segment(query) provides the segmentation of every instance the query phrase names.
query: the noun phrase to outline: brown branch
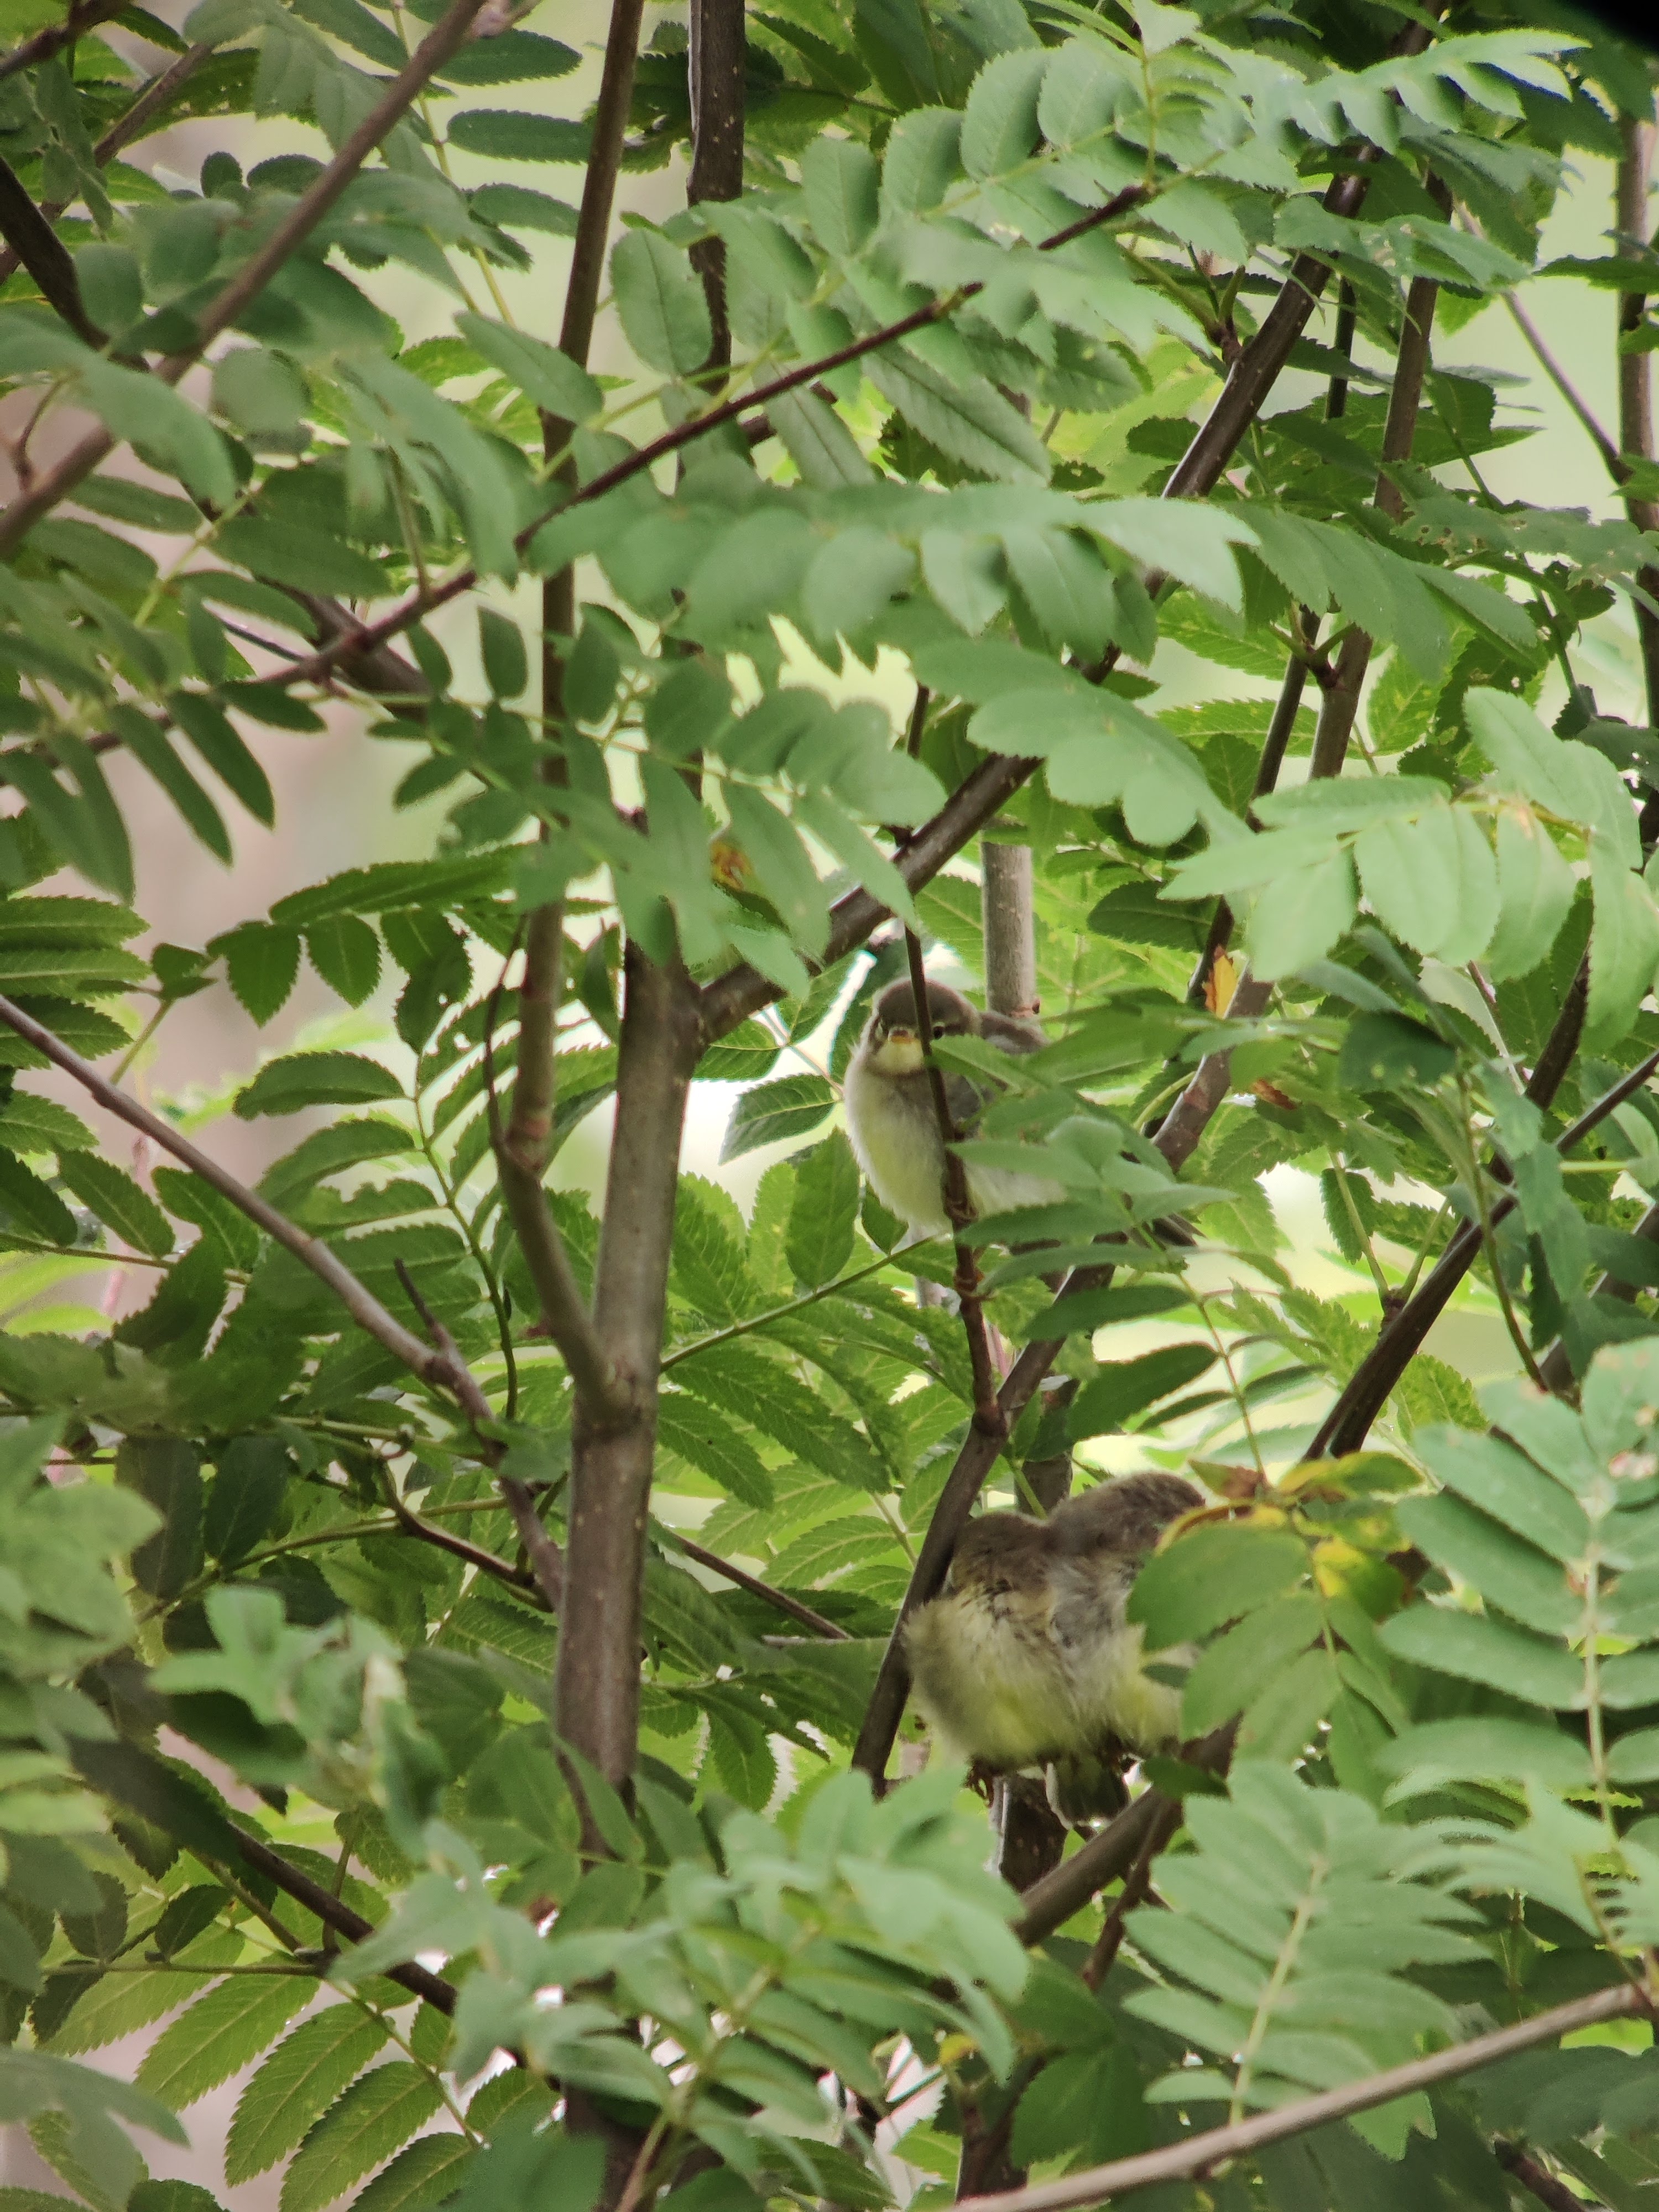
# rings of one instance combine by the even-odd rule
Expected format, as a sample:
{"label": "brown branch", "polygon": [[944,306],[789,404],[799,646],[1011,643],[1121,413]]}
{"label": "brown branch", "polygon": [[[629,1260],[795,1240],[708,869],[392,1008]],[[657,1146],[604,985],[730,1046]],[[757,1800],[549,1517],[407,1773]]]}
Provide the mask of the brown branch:
{"label": "brown branch", "polygon": [[1653,2018],[1655,1996],[1645,1987],[1625,1982],[1383,2072],[1186,2138],[1158,2149],[1020,2190],[964,2200],[960,2212],[1076,2212],[1158,2183],[1201,2179],[1231,2160],[1480,2069],[1580,2028],[1620,2018]]}
{"label": "brown branch", "polygon": [[956,1147],[961,1137],[951,1112],[944,1073],[934,1054],[933,1028],[921,942],[915,932],[906,929],[905,941],[917,1029],[944,1159],[943,1193],[945,1206],[952,1228],[955,1255],[955,1287],[969,1355],[973,1387],[975,1425],[1000,1443],[1008,1432],[1008,1422],[998,1401],[996,1370],[987,1329],[978,1264],[964,1233],[976,1218],[968,1189],[965,1166]]}
{"label": "brown branch", "polygon": [[992,1012],[1030,1019],[1040,1012],[1034,930],[1032,848],[1027,843],[986,838],[981,846],[981,913],[987,1005]]}
{"label": "brown branch", "polygon": [[[1334,1403],[1308,1449],[1305,1457],[1340,1456],[1361,1449],[1373,1421],[1481,1248],[1482,1232],[1479,1224],[1464,1222],[1451,1238],[1437,1263],[1407,1304],[1387,1323]],[[1593,1104],[1555,1140],[1555,1150],[1565,1154],[1659,1070],[1659,1052],[1648,1056]],[[1488,1212],[1488,1227],[1496,1227],[1515,1208],[1516,1198],[1505,1195]],[[1549,1097],[1538,1094],[1536,1070],[1527,1093],[1538,1104],[1547,1105]]]}
{"label": "brown branch", "polygon": [[501,1472],[502,1446],[490,1433],[495,1418],[483,1392],[463,1360],[451,1334],[425,1300],[405,1263],[399,1257],[393,1262],[402,1286],[422,1322],[434,1347],[458,1378],[456,1393],[478,1437],[482,1458],[493,1473],[528,1558],[537,1585],[550,1613],[558,1613],[564,1593],[564,1561],[559,1548],[541,1522],[530,1492],[522,1482]]}
{"label": "brown branch", "polygon": [[[1431,337],[1439,287],[1436,281],[1419,276],[1408,287],[1373,500],[1375,510],[1396,523],[1403,512],[1403,497],[1390,470],[1410,457],[1428,362]],[[1341,774],[1373,648],[1373,638],[1356,624],[1346,632],[1339,652],[1334,682],[1323,690],[1310,772],[1311,779],[1334,777]],[[1443,211],[1449,211],[1449,193],[1437,178],[1426,179],[1427,190]]]}
{"label": "brown branch", "polygon": [[[1207,1054],[1158,1129],[1152,1140],[1172,1170],[1177,1171],[1187,1162],[1227,1094],[1231,1079],[1231,1048]],[[1240,978],[1226,1009],[1229,1019],[1243,1021],[1254,1019],[1269,1003],[1273,985],[1247,974]]]}
{"label": "brown branch", "polygon": [[641,1582],[655,1443],[656,1407],[680,1150],[689,1086],[703,1045],[696,988],[680,964],[653,963],[630,941],[624,955],[625,985],[614,1123],[595,1273],[594,1320],[599,1338],[632,1404],[628,1419],[605,1429],[596,1428],[580,1403],[576,1407],[567,1534],[566,1590],[555,1679],[556,1726],[562,1740],[590,1760],[615,1788],[629,1789],[636,1753]]}
{"label": "brown branch", "polygon": [[[524,970],[519,995],[520,1030],[514,1085],[506,1132],[497,1128],[492,1073],[490,1097],[491,1125],[502,1200],[535,1289],[542,1326],[560,1350],[586,1417],[600,1427],[627,1419],[630,1402],[603,1349],[543,1183],[550,1155],[556,1090],[556,1016],[561,996],[564,907],[553,900],[531,914],[526,929]],[[561,350],[580,368],[589,356],[635,71],[643,0],[614,0],[562,317]],[[574,569],[568,566],[544,579],[541,593],[540,688],[545,726],[552,731],[562,712],[563,651],[576,626]],[[574,467],[567,455],[572,425],[544,410],[542,416],[544,452],[566,497],[574,487]],[[543,781],[556,787],[566,781],[566,763],[557,757],[544,763]]]}
{"label": "brown branch", "polygon": [[1493,2154],[1499,2166],[1551,2212],[1601,2212],[1598,2203],[1580,2197],[1562,2180],[1547,2171],[1521,2146],[1500,2137],[1493,2141]]}
{"label": "brown branch", "polygon": [[676,1546],[690,1558],[730,1583],[752,1595],[827,1640],[850,1640],[849,1632],[799,1600],[738,1567],[677,1530],[664,1530]]}
{"label": "brown branch", "polygon": [[[175,386],[216,336],[233,324],[334,206],[366,161],[416,100],[430,79],[460,45],[484,0],[453,0],[452,7],[421,42],[406,65],[258,248],[198,316],[196,335],[190,345],[158,363],[156,374]],[[85,436],[0,515],[0,556],[10,553],[38,520],[70,494],[114,449],[117,441],[102,425]]]}
{"label": "brown branch", "polygon": [[1092,1992],[1098,1990],[1115,1962],[1123,1938],[1128,1912],[1145,1901],[1150,1887],[1152,1863],[1182,1825],[1182,1807],[1178,1800],[1161,1800],[1132,1868],[1124,1879],[1121,1891],[1109,1910],[1095,1946],[1081,1970],[1081,1979]]}
{"label": "brown branch", "polygon": [[[690,0],[689,66],[693,149],[687,195],[689,204],[736,201],[741,195],[744,178],[746,48],[743,0]],[[725,276],[725,246],[716,234],[693,246],[689,258],[701,276],[709,313],[713,342],[706,367],[729,368],[732,350]]]}
{"label": "brown branch", "polygon": [[526,930],[525,969],[519,992],[520,1033],[517,1067],[509,1118],[504,1128],[495,1126],[492,1054],[490,1071],[492,1134],[503,1201],[536,1291],[542,1328],[561,1352],[589,1419],[604,1426],[627,1417],[631,1405],[604,1349],[549,1203],[543,1180],[551,1152],[556,1077],[556,1016],[560,996],[563,921],[562,905],[553,902],[532,911]]}
{"label": "brown branch", "polygon": [[106,344],[106,334],[91,321],[84,304],[73,258],[8,163],[0,158],[0,234],[7,242],[12,265],[24,267],[47,303],[82,342],[95,351]]}
{"label": "brown branch", "polygon": [[1146,1790],[1073,1856],[1022,1894],[1023,1915],[1014,1924],[1014,1935],[1028,1948],[1039,1943],[1068,1920],[1112,1881],[1128,1875],[1154,1826],[1165,1800],[1157,1790]]}
{"label": "brown branch", "polygon": [[599,98],[594,112],[561,329],[560,349],[579,365],[585,365],[589,353],[605,261],[605,252],[635,71],[644,0],[613,0]]}
{"label": "brown branch", "polygon": [[423,1520],[393,1490],[388,1490],[389,1508],[402,1530],[410,1536],[449,1553],[495,1579],[538,1598],[548,1610],[546,1595],[536,1577],[448,1530]]}
{"label": "brown branch", "polygon": [[[374,1934],[374,1924],[307,1875],[292,1866],[266,1843],[238,1828],[232,1827],[239,1851],[247,1866],[269,1878],[277,1888],[304,1906],[328,1928],[356,1942]],[[453,1985],[427,1969],[412,1962],[384,1969],[387,1978],[421,1997],[445,2015],[453,2014],[458,1994]]]}
{"label": "brown branch", "polygon": [[48,26],[0,58],[0,80],[50,59],[66,46],[73,43],[97,25],[121,13],[127,0],[82,0],[82,5],[71,5],[63,22]]}

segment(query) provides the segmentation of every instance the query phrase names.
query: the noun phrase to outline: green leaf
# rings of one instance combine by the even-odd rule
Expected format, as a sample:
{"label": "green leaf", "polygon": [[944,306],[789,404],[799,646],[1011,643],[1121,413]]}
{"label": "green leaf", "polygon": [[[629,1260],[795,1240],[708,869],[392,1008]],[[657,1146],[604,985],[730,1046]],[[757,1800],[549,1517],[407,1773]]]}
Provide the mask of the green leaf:
{"label": "green leaf", "polygon": [[1358,1090],[1411,1090],[1431,1086],[1451,1072],[1456,1059],[1455,1049],[1431,1029],[1400,1013],[1379,1012],[1361,1013],[1350,1025],[1338,1059],[1339,1080],[1346,1086]]}
{"label": "green leaf", "polygon": [[574,49],[557,40],[517,27],[487,33],[464,46],[446,62],[438,74],[442,79],[453,83],[477,84],[540,81],[563,76],[579,67],[580,55]]}
{"label": "green leaf", "polygon": [[279,1012],[291,994],[299,970],[301,940],[298,932],[258,922],[246,922],[210,945],[210,951],[222,954],[233,993],[254,1021],[263,1027]]}
{"label": "green leaf", "polygon": [[450,118],[447,132],[447,143],[465,151],[503,160],[542,163],[581,165],[588,159],[592,135],[586,125],[514,110],[477,109],[465,112]]}
{"label": "green leaf", "polygon": [[988,63],[974,81],[964,111],[960,144],[962,164],[970,177],[988,178],[1011,171],[1027,158],[1038,137],[1037,103],[1051,58],[1048,51],[1039,46],[1002,53]]}
{"label": "green leaf", "polygon": [[728,1419],[684,1393],[671,1391],[663,1394],[659,1408],[659,1441],[741,1502],[763,1510],[772,1504],[773,1488],[766,1468],[753,1447]]}
{"label": "green leaf", "polygon": [[819,1126],[835,1105],[836,1095],[834,1086],[821,1076],[805,1074],[781,1078],[756,1085],[742,1092],[735,1102],[720,1154],[722,1164],[762,1147],[804,1137]]}
{"label": "green leaf", "polygon": [[199,1454],[193,1444],[174,1438],[129,1437],[118,1445],[116,1464],[117,1481],[144,1498],[161,1517],[161,1529],[132,1555],[131,1570],[137,1585],[155,1597],[173,1599],[200,1572],[203,1561],[203,1492]]}
{"label": "green leaf", "polygon": [[382,2048],[386,2035],[379,2022],[364,2015],[353,2003],[336,2003],[291,2032],[270,2053],[245,2087],[238,2102],[226,2142],[225,2178],[233,2186],[267,2170],[299,2143],[319,2113],[324,2112]]}
{"label": "green leaf", "polygon": [[233,856],[230,837],[216,806],[174,749],[169,733],[138,709],[119,702],[107,709],[111,724],[125,747],[163,789],[197,838],[222,861],[228,863]]}
{"label": "green leaf", "polygon": [[505,702],[521,696],[528,683],[528,659],[522,634],[516,623],[495,609],[481,605],[477,611],[481,655],[487,681],[494,698]]}
{"label": "green leaf", "polygon": [[318,2212],[340,2197],[352,2184],[399,2148],[441,2106],[440,2088],[427,2070],[409,2061],[395,2060],[374,2069],[355,2081],[313,2127],[293,2159],[283,2180],[281,2212]]}
{"label": "green leaf", "polygon": [[911,425],[941,451],[994,480],[1017,483],[1047,483],[1050,469],[1050,455],[1024,417],[993,385],[978,377],[960,386],[914,355],[890,350],[867,356],[864,365],[868,379]]}
{"label": "green leaf", "polygon": [[810,956],[823,952],[829,933],[828,901],[801,837],[786,816],[757,791],[736,783],[728,785],[726,794],[733,836],[739,843],[765,896],[793,939]]}
{"label": "green leaf", "polygon": [[799,167],[808,214],[818,239],[831,254],[846,260],[859,253],[874,232],[878,217],[878,169],[868,149],[853,139],[817,137],[800,155]]}
{"label": "green leaf", "polygon": [[1588,1557],[1591,1548],[1590,1525],[1583,1508],[1566,1491],[1508,1444],[1493,1437],[1471,1435],[1455,1429],[1434,1429],[1418,1437],[1418,1447],[1437,1481],[1553,1558],[1571,1567]]}
{"label": "green leaf", "polygon": [[357,1054],[342,1051],[296,1052],[267,1062],[234,1101],[234,1112],[245,1120],[268,1114],[290,1114],[319,1104],[359,1104],[403,1097],[403,1085],[381,1065]]}
{"label": "green leaf", "polygon": [[1244,1527],[1209,1525],[1190,1530],[1143,1566],[1129,1601],[1127,1619],[1146,1626],[1148,1644],[1158,1650],[1199,1637],[1230,1620],[1248,1614],[1297,1585],[1307,1571],[1308,1554],[1301,1540],[1287,1533]]}
{"label": "green leaf", "polygon": [[[256,819],[270,827],[275,821],[275,799],[265,772],[221,708],[201,694],[177,691],[167,701],[171,714],[208,765]],[[301,587],[307,589],[325,588],[313,575]]]}
{"label": "green leaf", "polygon": [[860,1188],[859,1170],[848,1139],[837,1130],[800,1159],[785,1239],[786,1255],[798,1283],[813,1289],[841,1274],[853,1254]]}
{"label": "green leaf", "polygon": [[1584,1031],[1586,1044],[1602,1050],[1621,1039],[1629,1030],[1641,1001],[1652,986],[1659,957],[1659,910],[1647,885],[1601,837],[1591,837],[1590,869],[1595,914],[1589,947],[1589,984]]}
{"label": "green leaf", "polygon": [[259,1188],[277,1205],[289,1204],[299,1195],[308,1192],[322,1179],[370,1161],[402,1156],[418,1149],[413,1133],[401,1125],[377,1115],[339,1121],[314,1132],[268,1169]]}
{"label": "green leaf", "polygon": [[1482,959],[1488,974],[1497,981],[1528,974],[1544,961],[1556,940],[1572,902],[1577,881],[1544,825],[1528,806],[1505,806],[1498,816],[1496,838],[1499,906],[1492,939]]}
{"label": "green leaf", "polygon": [[474,2148],[462,2134],[447,2132],[422,2137],[407,2144],[382,2172],[373,2179],[353,2200],[353,2212],[423,2212],[453,2194],[475,2154]]}
{"label": "green leaf", "polygon": [[52,1243],[73,1247],[78,1231],[74,1216],[52,1188],[11,1152],[0,1148],[0,1219]]}
{"label": "green leaf", "polygon": [[1159,1400],[1187,1386],[1213,1365],[1218,1356],[1213,1346],[1188,1343],[1167,1346],[1123,1362],[1104,1363],[1079,1392],[1067,1417],[1067,1433],[1073,1441],[1120,1431],[1126,1422]]}
{"label": "green leaf", "polygon": [[568,203],[530,188],[492,182],[470,193],[469,205],[479,218],[507,229],[528,228],[564,237],[574,236],[578,210]]}
{"label": "green leaf", "polygon": [[210,1488],[204,1522],[204,1542],[208,1553],[225,1565],[237,1565],[262,1540],[274,1520],[288,1486],[289,1463],[286,1448],[275,1436],[250,1435],[234,1438],[220,1448],[214,1481]]}
{"label": "green leaf", "polygon": [[1252,906],[1249,925],[1249,965],[1263,979],[1277,980],[1326,957],[1353,922],[1357,909],[1353,865],[1344,851],[1326,860],[1296,870],[1259,896]]}
{"label": "green leaf", "polygon": [[612,251],[611,274],[617,305],[629,345],[645,366],[666,374],[688,375],[703,366],[713,343],[708,306],[702,285],[684,254],[657,232],[644,229],[628,232]]}
{"label": "green leaf", "polygon": [[1481,1617],[1421,1603],[1385,1622],[1379,1632],[1386,1649],[1412,1663],[1486,1686],[1527,1702],[1553,1709],[1568,1709],[1583,1703],[1584,1684],[1583,1662],[1564,1650],[1491,1617]]}
{"label": "green leaf", "polygon": [[389,586],[377,562],[321,531],[262,517],[237,517],[221,525],[216,538],[216,548],[229,560],[271,583],[301,592],[327,592],[348,598],[372,599],[384,595]]}
{"label": "green leaf", "polygon": [[603,411],[604,395],[592,377],[563,352],[522,332],[468,311],[457,316],[456,323],[478,352],[538,405],[559,419],[577,424],[589,422]]}
{"label": "green leaf", "polygon": [[356,917],[343,915],[315,924],[305,932],[306,950],[317,973],[347,1004],[356,1007],[371,995],[379,980],[381,963],[380,941],[371,925]]}
{"label": "green leaf", "polygon": [[291,2017],[313,1996],[316,1985],[308,1977],[296,1976],[234,1976],[209,1989],[164,2031],[144,2055],[135,2078],[139,2086],[175,2111],[181,2111],[243,2068],[270,2045]]}
{"label": "green leaf", "polygon": [[160,1258],[173,1249],[173,1227],[164,1212],[131,1176],[92,1151],[75,1151],[60,1155],[59,1171],[63,1182],[99,1220],[134,1249]]}

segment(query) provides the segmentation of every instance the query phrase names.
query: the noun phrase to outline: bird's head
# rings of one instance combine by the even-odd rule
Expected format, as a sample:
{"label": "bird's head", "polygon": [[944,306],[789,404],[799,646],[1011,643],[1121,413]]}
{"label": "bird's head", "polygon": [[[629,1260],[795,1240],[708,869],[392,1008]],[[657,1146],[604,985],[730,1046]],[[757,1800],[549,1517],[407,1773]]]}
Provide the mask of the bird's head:
{"label": "bird's head", "polygon": [[[895,1078],[915,1074],[924,1066],[915,994],[908,979],[890,985],[877,997],[862,1043],[868,1064],[879,1074]],[[969,1001],[950,988],[930,980],[927,988],[927,1012],[934,1037],[974,1035],[978,1017]]]}
{"label": "bird's head", "polygon": [[1048,1523],[1014,1512],[983,1513],[970,1521],[957,1540],[947,1575],[946,1591],[954,1595],[991,1599],[1036,1595],[1042,1590],[1052,1571],[1057,1548]]}

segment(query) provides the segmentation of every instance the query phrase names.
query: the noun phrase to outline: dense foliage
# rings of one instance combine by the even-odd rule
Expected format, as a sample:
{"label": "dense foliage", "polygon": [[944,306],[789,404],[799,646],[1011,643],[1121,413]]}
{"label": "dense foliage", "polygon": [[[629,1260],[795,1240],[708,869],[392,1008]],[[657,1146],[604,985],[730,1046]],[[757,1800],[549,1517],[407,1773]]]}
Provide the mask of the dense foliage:
{"label": "dense foliage", "polygon": [[[7,0],[0,80],[0,357],[13,501],[1,516],[0,1259],[0,2108],[93,2212],[209,2212],[201,2185],[150,2179],[137,2145],[240,2075],[225,2185],[282,2170],[282,2212],[918,2206],[1048,2182],[1018,2203],[1081,2206],[1151,2183],[1170,2207],[1632,2205],[1659,2171],[1650,1978],[1659,1915],[1659,468],[1652,428],[1648,59],[1561,8],[1137,0],[692,0],[690,26],[618,0],[592,107],[551,115],[579,53],[495,0],[207,0],[174,25],[137,5]],[[896,1623],[931,1595],[978,1500],[1030,1506],[1078,1468],[1179,1467],[1207,1492],[1139,1576],[1131,1612],[1182,1694],[1185,1753],[1146,1760],[1126,1809],[1079,1846],[1018,1780],[997,1784],[998,1843],[957,1769],[921,1766]],[[963,1157],[1049,1176],[1059,1200],[908,1243],[837,1125],[842,1079],[875,993],[918,957],[978,988],[1029,928],[1048,1048],[1018,1061],[941,1038],[937,1059],[1000,1084]],[[390,825],[365,823],[362,862],[194,946],[153,941],[118,791],[160,786],[173,872],[224,864],[325,705],[353,744],[392,746],[431,857],[386,861]],[[1482,464],[1528,434],[1528,392],[1434,346],[1500,299],[1564,382],[1516,293],[1572,179],[1613,194],[1602,252],[1547,267],[1530,313],[1570,297],[1604,315],[1620,420],[1589,428],[1622,514],[1500,499]],[[271,1023],[306,961],[342,1012],[217,1100],[152,1112],[130,1088],[141,1064],[166,1102],[169,1010],[215,989]],[[724,1158],[769,1155],[749,1206],[678,1164],[691,1085],[735,1085]],[[1481,1392],[1422,1342],[1452,1296],[1501,1320],[1514,1376]],[[670,220],[613,222],[617,180],[690,146],[690,198]],[[1332,1255],[1292,1246],[1265,1186],[1285,1166],[1318,1174]],[[162,183],[133,148],[182,118],[219,118],[197,185]],[[282,1128],[254,1189],[214,1162],[216,1115]],[[555,1167],[567,1139],[615,1100],[603,1194]],[[1012,921],[988,896],[994,841],[1034,855],[1035,894]],[[50,1297],[116,1267],[154,1287],[96,1313]],[[1629,714],[1590,688],[1635,629]],[[565,265],[562,323],[520,275]],[[153,2030],[131,2083],[94,2055]],[[601,313],[629,374],[589,373]],[[267,118],[316,146],[252,159]]]}

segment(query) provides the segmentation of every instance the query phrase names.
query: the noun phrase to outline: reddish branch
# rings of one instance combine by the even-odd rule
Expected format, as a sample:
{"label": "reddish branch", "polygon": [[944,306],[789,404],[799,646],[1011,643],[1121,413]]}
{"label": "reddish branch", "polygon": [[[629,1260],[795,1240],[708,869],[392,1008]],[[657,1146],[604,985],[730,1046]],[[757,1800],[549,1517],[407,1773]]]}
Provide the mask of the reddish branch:
{"label": "reddish branch", "polygon": [[0,58],[0,80],[46,61],[98,25],[121,13],[128,0],[81,0],[81,5],[71,5],[62,22],[46,27]]}
{"label": "reddish branch", "polygon": [[1260,2149],[1474,2071],[1581,2028],[1621,2018],[1653,2018],[1653,1996],[1645,1987],[1623,1981],[1615,1986],[1354,2082],[1253,2115],[1245,2120],[1190,2136],[1164,2148],[1017,2191],[963,2200],[960,2212],[1077,2212],[1158,2184],[1200,2179]]}

